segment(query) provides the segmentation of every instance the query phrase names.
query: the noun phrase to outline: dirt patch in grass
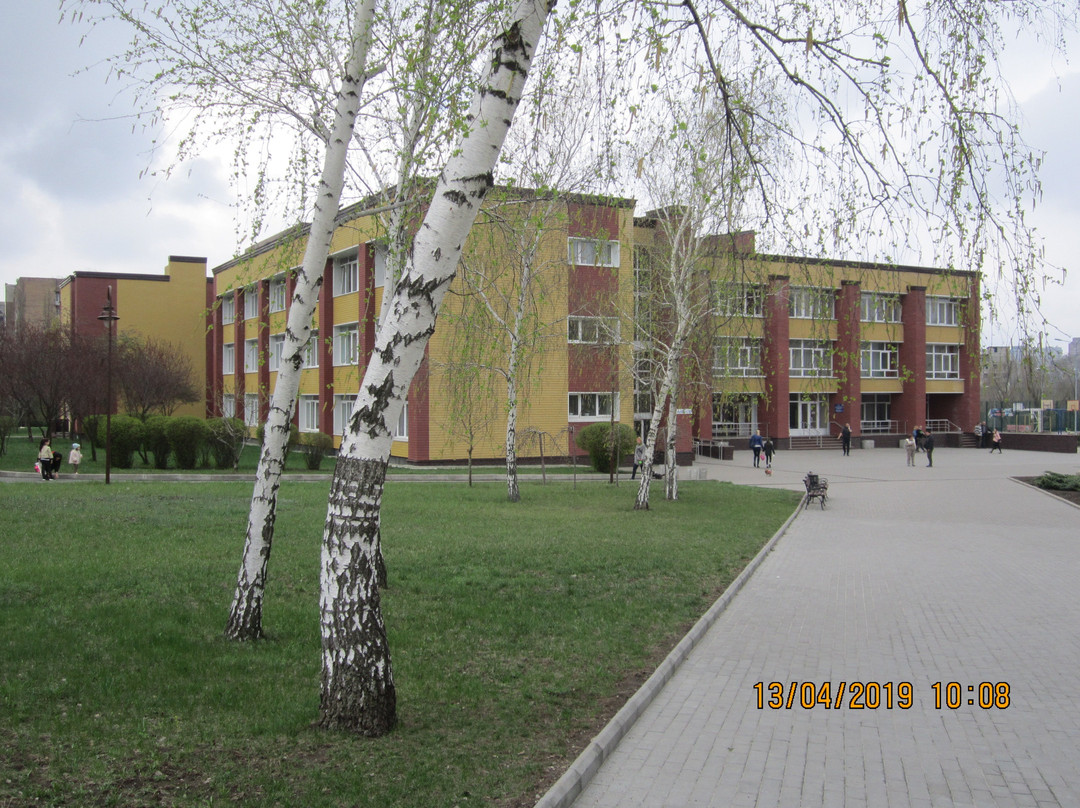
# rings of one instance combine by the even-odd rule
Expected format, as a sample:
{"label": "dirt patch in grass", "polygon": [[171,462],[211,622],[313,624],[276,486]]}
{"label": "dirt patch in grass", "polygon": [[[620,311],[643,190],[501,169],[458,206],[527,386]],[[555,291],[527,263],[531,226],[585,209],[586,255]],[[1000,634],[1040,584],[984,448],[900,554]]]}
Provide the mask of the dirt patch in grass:
{"label": "dirt patch in grass", "polygon": [[1080,491],[1072,491],[1040,488],[1034,483],[1039,477],[1016,477],[1015,479],[1057,497],[1070,502],[1075,505],[1080,506]]}

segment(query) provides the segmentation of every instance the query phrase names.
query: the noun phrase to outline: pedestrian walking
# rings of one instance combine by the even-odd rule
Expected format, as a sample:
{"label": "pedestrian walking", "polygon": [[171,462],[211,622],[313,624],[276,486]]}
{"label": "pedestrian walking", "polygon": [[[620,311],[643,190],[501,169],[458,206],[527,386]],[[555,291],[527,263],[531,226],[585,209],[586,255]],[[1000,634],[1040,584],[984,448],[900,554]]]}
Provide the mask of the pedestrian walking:
{"label": "pedestrian walking", "polygon": [[839,436],[842,444],[842,451],[844,456],[850,456],[851,439],[852,431],[849,423],[844,425]]}
{"label": "pedestrian walking", "polygon": [[907,466],[913,467],[915,466],[915,462],[914,458],[916,450],[916,444],[914,438],[910,435],[905,438],[904,447],[906,452]]}
{"label": "pedestrian walking", "polygon": [[76,475],[79,473],[79,466],[82,459],[82,455],[79,443],[73,443],[69,453],[68,462],[74,469],[73,473]]}
{"label": "pedestrian walking", "polygon": [[754,435],[750,438],[749,445],[753,453],[753,466],[756,468],[760,467],[761,453],[764,445],[764,441],[761,435],[760,430],[756,430]]}
{"label": "pedestrian walking", "polygon": [[773,456],[775,452],[775,447],[771,437],[767,437],[763,445],[763,451],[767,470],[771,469]]}
{"label": "pedestrian walking", "polygon": [[44,480],[52,480],[52,454],[51,442],[49,438],[42,438],[39,444],[38,463],[41,475]]}
{"label": "pedestrian walking", "polygon": [[634,479],[639,469],[643,470],[645,458],[645,447],[643,444],[641,437],[637,437],[636,442],[633,459],[633,465],[631,479]]}
{"label": "pedestrian walking", "polygon": [[992,446],[990,450],[990,454],[997,450],[1000,455],[1002,452],[1002,437],[1000,431],[994,428],[992,435]]}
{"label": "pedestrian walking", "polygon": [[928,430],[924,433],[923,442],[923,448],[928,460],[927,467],[933,467],[934,438],[931,432]]}

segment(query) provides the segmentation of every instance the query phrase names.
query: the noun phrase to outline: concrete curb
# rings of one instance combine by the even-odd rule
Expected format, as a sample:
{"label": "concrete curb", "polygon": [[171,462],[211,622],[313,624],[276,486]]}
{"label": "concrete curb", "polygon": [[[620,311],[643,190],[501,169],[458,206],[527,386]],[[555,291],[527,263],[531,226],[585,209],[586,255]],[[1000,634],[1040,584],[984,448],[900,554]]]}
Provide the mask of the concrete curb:
{"label": "concrete curb", "polygon": [[1080,506],[1064,498],[1057,496],[1051,492],[1040,487],[1015,478],[1008,478],[1013,482],[1020,485],[1039,492],[1045,496],[1076,509],[1080,510]]}
{"label": "concrete curb", "polygon": [[536,804],[534,808],[569,808],[641,715],[661,691],[666,684],[772,550],[804,507],[801,500],[792,514],[711,607],[695,624],[636,693],[632,696],[607,725],[588,745],[562,776]]}

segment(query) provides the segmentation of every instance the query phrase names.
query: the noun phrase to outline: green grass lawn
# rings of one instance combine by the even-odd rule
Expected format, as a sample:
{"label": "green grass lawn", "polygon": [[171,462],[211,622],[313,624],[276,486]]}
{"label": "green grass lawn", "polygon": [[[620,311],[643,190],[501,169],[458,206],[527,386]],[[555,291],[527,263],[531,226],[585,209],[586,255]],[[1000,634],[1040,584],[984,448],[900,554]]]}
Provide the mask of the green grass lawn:
{"label": "green grass lawn", "polygon": [[548,484],[524,488],[524,502],[509,505],[501,484],[388,485],[384,502],[384,548],[391,581],[383,599],[398,692],[399,726],[385,739],[365,739],[316,729],[320,663],[317,619],[318,561],[327,484],[283,486],[264,617],[268,641],[236,645],[221,639],[239,560],[251,485],[240,483],[115,483],[111,485],[0,484],[0,805],[506,806],[531,804],[794,509],[799,494],[705,482],[683,483],[678,503],[666,503],[658,484],[650,513],[633,512],[634,486]]}

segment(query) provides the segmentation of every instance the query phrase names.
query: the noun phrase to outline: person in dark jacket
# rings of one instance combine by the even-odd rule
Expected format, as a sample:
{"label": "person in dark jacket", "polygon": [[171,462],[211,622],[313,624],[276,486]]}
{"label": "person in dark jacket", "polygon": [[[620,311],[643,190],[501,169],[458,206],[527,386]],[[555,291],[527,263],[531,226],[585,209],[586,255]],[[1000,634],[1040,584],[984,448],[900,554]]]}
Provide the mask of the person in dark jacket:
{"label": "person in dark jacket", "polygon": [[927,456],[928,462],[927,467],[933,467],[934,438],[932,434],[928,429],[923,434],[923,448]]}
{"label": "person in dark jacket", "polygon": [[760,466],[761,453],[764,446],[764,441],[759,430],[757,430],[754,435],[750,438],[749,445],[753,453],[753,466],[756,468]]}
{"label": "person in dark jacket", "polygon": [[842,451],[844,456],[849,456],[850,454],[852,429],[851,429],[850,424],[845,424],[841,431],[839,438],[842,444]]}

